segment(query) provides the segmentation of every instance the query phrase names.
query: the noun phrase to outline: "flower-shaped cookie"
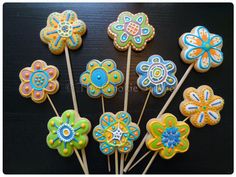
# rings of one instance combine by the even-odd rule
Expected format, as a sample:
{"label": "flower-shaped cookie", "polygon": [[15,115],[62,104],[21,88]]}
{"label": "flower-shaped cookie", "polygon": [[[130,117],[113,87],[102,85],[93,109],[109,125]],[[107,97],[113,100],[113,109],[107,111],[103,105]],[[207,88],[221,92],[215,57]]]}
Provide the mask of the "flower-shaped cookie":
{"label": "flower-shaped cookie", "polygon": [[87,146],[88,142],[88,138],[87,134],[89,133],[91,129],[91,125],[88,119],[84,118],[80,118],[76,123],[75,120],[75,111],[73,110],[68,110],[64,112],[63,113],[61,117],[55,117],[51,118],[48,122],[48,127],[49,133],[47,137],[47,142],[48,146],[52,149],[57,149],[60,155],[66,157],[70,156],[74,153],[74,148],[79,149],[83,149]]}
{"label": "flower-shaped cookie", "polygon": [[54,66],[51,65],[47,66],[46,62],[45,62],[41,60],[37,60],[32,63],[31,67],[27,67],[21,70],[19,76],[21,83],[19,87],[19,91],[22,96],[25,97],[31,97],[32,100],[37,103],[41,103],[45,101],[47,97],[47,94],[53,94],[57,92],[59,88],[59,84],[57,80],[59,73],[58,69]]}
{"label": "flower-shaped cookie", "polygon": [[219,96],[214,95],[212,88],[206,85],[203,85],[196,89],[192,87],[187,88],[184,92],[183,96],[185,100],[181,102],[180,106],[180,110],[183,115],[190,118],[190,122],[196,127],[200,128],[206,125],[206,124],[213,125],[218,124],[221,118],[220,113],[220,112],[223,108],[224,104],[224,100]]}
{"label": "flower-shaped cookie", "polygon": [[140,134],[140,130],[137,124],[133,123],[129,114],[129,113],[123,111],[119,111],[115,116],[113,113],[107,112],[103,114],[100,118],[100,123],[94,128],[93,132],[93,136],[96,141],[100,142],[100,149],[103,154],[108,155],[112,154],[117,148],[120,153],[128,153],[133,147],[133,141],[134,141],[138,138]]}
{"label": "flower-shaped cookie", "polygon": [[208,71],[211,67],[216,67],[220,65],[223,61],[223,54],[221,51],[221,49],[223,45],[223,39],[218,35],[209,33],[209,32],[205,27],[201,26],[196,26],[198,27],[193,28],[191,32],[189,33],[184,33],[179,39],[179,43],[182,48],[181,57],[184,62],[190,64],[194,62],[194,67],[196,71],[200,72],[204,72]]}
{"label": "flower-shaped cookie", "polygon": [[69,49],[77,49],[81,46],[82,42],[82,38],[81,37],[86,31],[86,24],[82,21],[77,18],[77,14],[73,11],[71,10],[67,10],[61,13],[55,12],[54,12],[50,14],[47,20],[47,26],[41,30],[40,35],[41,40],[49,46],[49,49],[52,53],[57,55],[62,53],[64,50],[66,45]]}
{"label": "flower-shaped cookie", "polygon": [[118,17],[117,21],[114,22],[109,25],[108,30],[108,34],[113,40],[114,38],[114,44],[117,49],[122,51],[126,50],[131,44],[133,50],[139,51],[143,50],[145,47],[147,42],[151,40],[154,37],[155,33],[155,29],[149,23],[148,18],[146,14],[142,12],[141,13],[133,14],[127,11],[121,13]]}
{"label": "flower-shaped cookie", "polygon": [[177,121],[176,117],[169,113],[167,113],[162,115],[160,119],[156,119],[156,118],[149,120],[146,127],[149,134],[146,140],[146,146],[152,151],[158,151],[161,157],[165,159],[169,159],[173,157],[176,153],[182,153],[187,151],[189,147],[189,142],[187,138],[190,132],[190,127],[185,122],[181,121]]}
{"label": "flower-shaped cookie", "polygon": [[136,71],[139,76],[138,81],[137,79],[137,84],[140,89],[145,91],[150,90],[151,90],[151,92],[154,96],[159,97],[164,96],[167,90],[174,90],[178,82],[176,77],[175,76],[176,70],[177,70],[175,65],[172,61],[166,60],[164,60],[161,56],[157,55],[153,55],[149,57],[147,62],[143,61],[138,64],[136,68]]}
{"label": "flower-shaped cookie", "polygon": [[80,82],[82,86],[87,87],[87,94],[91,97],[96,98],[101,96],[102,95],[107,98],[111,98],[112,97],[116,94],[117,90],[117,86],[121,85],[124,81],[124,77],[122,72],[116,68],[116,64],[113,60],[109,59],[106,59],[101,62],[97,60],[92,60],[87,64],[86,71],[81,74],[80,78]]}

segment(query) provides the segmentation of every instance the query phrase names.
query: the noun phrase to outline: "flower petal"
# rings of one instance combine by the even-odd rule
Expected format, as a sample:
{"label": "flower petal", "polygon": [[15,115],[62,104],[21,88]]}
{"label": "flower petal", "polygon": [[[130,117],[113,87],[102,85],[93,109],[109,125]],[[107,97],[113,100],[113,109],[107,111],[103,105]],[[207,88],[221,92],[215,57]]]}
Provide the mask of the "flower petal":
{"label": "flower petal", "polygon": [[57,131],[59,126],[60,126],[62,122],[60,118],[61,117],[55,117],[51,118],[48,122],[47,127],[50,132],[54,134],[56,134]]}
{"label": "flower petal", "polygon": [[73,128],[74,128],[75,133],[78,133],[80,135],[86,135],[90,132],[91,128],[91,124],[89,120],[85,118],[79,118],[77,122],[75,123]]}
{"label": "flower petal", "polygon": [[42,60],[37,60],[33,62],[31,66],[31,67],[33,70],[34,71],[38,70],[42,70],[48,65]]}
{"label": "flower petal", "polygon": [[158,151],[164,147],[163,143],[162,142],[161,137],[157,137],[153,138],[153,136],[149,135],[148,136],[146,140],[146,145],[149,150],[154,151]]}
{"label": "flower petal", "polygon": [[222,99],[220,96],[214,96],[214,97],[209,104],[210,108],[210,109],[214,110],[218,110],[218,111],[223,109],[224,103],[223,97]]}
{"label": "flower petal", "polygon": [[137,124],[133,123],[130,123],[128,127],[129,135],[128,140],[132,140],[133,141],[137,140],[140,135],[140,130]]}
{"label": "flower petal", "polygon": [[204,52],[205,51],[200,48],[194,47],[195,48],[190,48],[185,51],[185,55],[184,55],[186,59],[190,61],[195,61],[193,60],[197,59],[202,55],[203,55]]}
{"label": "flower petal", "polygon": [[183,98],[189,101],[193,101],[195,104],[200,103],[201,103],[201,102],[200,98],[198,94],[198,90],[192,87],[187,88],[184,92],[183,96],[185,97]]}
{"label": "flower petal", "polygon": [[34,102],[37,103],[41,103],[45,101],[46,99],[47,98],[44,90],[36,90],[38,91],[34,90],[33,89],[31,97]]}
{"label": "flower petal", "polygon": [[215,34],[211,37],[210,42],[211,47],[216,47],[220,49],[221,49],[221,48],[223,44],[223,40],[221,36],[217,35],[215,35]]}
{"label": "flower petal", "polygon": [[196,113],[190,117],[190,121],[192,124],[194,126],[198,128],[200,128],[204,126],[205,126],[206,122],[206,117],[204,113],[205,112],[198,112],[200,113]]}
{"label": "flower petal", "polygon": [[175,148],[169,148],[165,147],[164,149],[159,152],[161,153],[159,153],[162,158],[167,159],[171,159],[176,153]]}
{"label": "flower petal", "polygon": [[93,129],[93,137],[96,141],[101,142],[105,142],[106,140],[105,134],[104,133],[104,129],[99,125],[97,126]]}
{"label": "flower petal", "polygon": [[110,98],[114,96],[115,96],[115,95],[117,92],[117,88],[112,84],[107,84],[103,89],[102,87],[102,92],[105,98]]}
{"label": "flower petal", "polygon": [[196,102],[190,101],[182,101],[180,105],[180,109],[181,113],[185,116],[189,116],[198,112],[199,110],[199,106],[194,103]]}
{"label": "flower petal", "polygon": [[68,143],[62,142],[60,146],[57,147],[59,148],[57,148],[60,155],[64,157],[68,157],[72,155],[74,151],[72,147],[68,141]]}
{"label": "flower petal", "polygon": [[194,66],[195,70],[199,71],[200,72],[205,72],[209,70],[211,66],[211,62],[207,52],[205,52],[202,56],[201,55],[197,61]]}
{"label": "flower petal", "polygon": [[108,73],[115,70],[116,68],[116,63],[112,60],[110,59],[106,59],[102,61],[101,65]]}
{"label": "flower petal", "polygon": [[57,79],[58,75],[59,77],[59,72],[57,68],[54,66],[50,65],[45,68],[44,69],[48,74],[50,80],[54,80]]}
{"label": "flower petal", "polygon": [[51,13],[48,17],[47,22],[47,26],[53,27],[57,26],[60,22],[61,18],[61,14],[57,12],[55,12]]}
{"label": "flower petal", "polygon": [[104,142],[100,144],[100,150],[103,154],[108,155],[110,155],[114,153],[115,148],[114,147],[109,145],[107,142]]}
{"label": "flower petal", "polygon": [[82,42],[82,39],[80,35],[78,34],[72,34],[71,36],[67,38],[66,43],[69,49],[73,50],[77,49],[81,46]]}
{"label": "flower petal", "polygon": [[205,41],[205,42],[209,40],[210,36],[210,34],[207,28],[203,27],[204,26],[200,26],[198,27],[197,28],[197,33],[200,38],[204,41]]}
{"label": "flower petal", "polygon": [[207,124],[212,125],[214,125],[220,122],[221,118],[221,116],[219,112],[220,111],[216,111],[208,110],[207,113]]}
{"label": "flower petal", "polygon": [[108,127],[116,122],[116,119],[114,114],[112,113],[105,113],[103,114],[102,114],[99,120],[100,120],[100,124],[103,129],[109,128]]}
{"label": "flower petal", "polygon": [[115,24],[114,27],[117,31],[121,31],[124,30],[124,25],[122,24]]}
{"label": "flower petal", "polygon": [[57,134],[51,133],[49,133],[47,137],[47,145],[52,149],[56,149],[61,143],[60,139],[58,138]]}
{"label": "flower petal", "polygon": [[195,47],[201,47],[202,45],[202,40],[197,36],[190,33],[186,33],[180,38],[185,45]]}
{"label": "flower petal", "polygon": [[92,72],[90,71],[96,68],[101,66],[100,61],[99,61],[95,59],[91,60],[87,65],[86,68],[87,72]]}
{"label": "flower petal", "polygon": [[220,50],[215,48],[211,48],[208,53],[209,56],[212,62],[211,65],[212,63],[212,67],[216,67],[220,65],[223,61],[223,54]]}
{"label": "flower petal", "polygon": [[49,49],[53,54],[58,55],[62,53],[63,52],[64,52],[66,41],[65,39],[67,38],[62,38],[61,36],[57,35],[58,36],[54,36],[48,43]]}
{"label": "flower petal", "polygon": [[75,123],[75,115],[76,117],[75,112],[74,110],[67,110],[65,111],[64,111],[61,117],[64,124],[65,123],[70,124],[70,125],[74,125]]}
{"label": "flower petal", "polygon": [[112,71],[109,75],[108,78],[109,76],[109,81],[113,84],[117,86],[122,84],[124,80],[124,78],[123,73],[119,70],[114,70],[116,71]]}
{"label": "flower petal", "polygon": [[175,89],[175,88],[177,85],[177,78],[173,75],[174,76],[168,75],[166,78],[165,84],[168,89],[171,90]]}
{"label": "flower petal", "polygon": [[160,120],[161,119],[152,118],[154,119],[150,119],[147,124],[146,127],[147,131],[154,137],[156,138],[161,137],[163,132],[165,131],[165,127],[164,126]]}
{"label": "flower petal", "polygon": [[132,141],[128,141],[126,142],[121,146],[118,147],[118,151],[121,153],[127,153],[131,151],[133,147],[133,142]]}
{"label": "flower petal", "polygon": [[80,77],[80,82],[82,86],[86,86],[91,83],[90,74],[88,71],[86,71],[82,73]]}
{"label": "flower petal", "polygon": [[190,132],[190,128],[188,124],[182,121],[180,121],[178,122],[176,128],[177,126],[179,133],[180,131],[180,136],[183,137],[187,137],[188,136]]}
{"label": "flower petal", "polygon": [[165,63],[165,65],[166,69],[168,73],[168,74],[172,74],[176,73],[176,71],[177,69],[175,64],[171,61],[166,60],[168,61]]}
{"label": "flower petal", "polygon": [[163,58],[159,55],[153,55],[148,58],[148,63],[149,61],[148,65],[150,65],[151,62],[151,64],[154,63],[164,63],[164,62]]}
{"label": "flower petal", "polygon": [[162,122],[164,123],[166,127],[175,127],[177,123],[177,119],[176,118],[173,114],[167,113],[164,114],[159,118],[164,121]]}
{"label": "flower petal", "polygon": [[153,96],[157,97],[161,97],[165,94],[165,90],[163,84],[164,83],[161,83],[153,87],[153,89],[151,91],[153,95]]}
{"label": "flower petal", "polygon": [[81,36],[85,34],[86,32],[86,28],[87,28],[85,23],[81,20],[77,20],[73,22],[72,25],[73,31],[75,34],[79,34]]}
{"label": "flower petal", "polygon": [[130,114],[124,111],[119,111],[116,115],[116,120],[117,122],[121,122],[128,126],[131,122],[132,121],[131,118]]}
{"label": "flower petal", "polygon": [[211,87],[210,87],[206,85],[202,85],[204,86],[201,86],[198,88],[199,92],[199,96],[202,100],[203,101],[207,103],[210,101],[208,100],[211,100],[214,95],[214,93]]}
{"label": "flower petal", "polygon": [[73,22],[77,20],[78,19],[77,15],[74,11],[70,10],[66,10],[62,12],[61,15],[61,20],[69,22]]}
{"label": "flower petal", "polygon": [[184,138],[180,140],[180,142],[176,147],[176,152],[182,152],[180,153],[186,152],[189,148],[189,142],[187,138]]}
{"label": "flower petal", "polygon": [[136,35],[138,36],[134,36],[133,39],[135,42],[135,43],[140,44],[142,43],[142,39],[140,35]]}
{"label": "flower petal", "polygon": [[49,94],[53,94],[57,92],[59,88],[59,84],[57,80],[53,81],[49,81],[47,87],[45,89]]}
{"label": "flower petal", "polygon": [[148,72],[149,68],[149,64],[147,62],[143,61],[139,63],[136,67],[136,72],[141,75],[143,75],[143,74]]}
{"label": "flower petal", "polygon": [[70,143],[70,145],[76,147],[74,148],[81,150],[79,149],[83,149],[87,146],[88,142],[88,136],[86,135],[82,135],[76,136],[76,134],[74,138]]}
{"label": "flower petal", "polygon": [[29,81],[32,73],[32,71],[30,67],[27,67],[23,69],[20,71],[19,77],[21,81]]}
{"label": "flower petal", "polygon": [[125,32],[124,31],[122,35],[121,35],[119,40],[123,43],[126,43],[128,41],[129,37],[129,35]]}
{"label": "flower petal", "polygon": [[32,88],[30,84],[30,82],[22,82],[19,87],[19,90],[20,94],[24,97],[29,97],[31,94],[33,89]]}
{"label": "flower petal", "polygon": [[88,85],[87,89],[87,93],[90,97],[95,98],[99,97],[102,92],[102,90],[96,87],[92,84],[91,84],[89,85]]}
{"label": "flower petal", "polygon": [[149,34],[150,32],[149,28],[145,27],[141,29],[141,35],[144,36]]}

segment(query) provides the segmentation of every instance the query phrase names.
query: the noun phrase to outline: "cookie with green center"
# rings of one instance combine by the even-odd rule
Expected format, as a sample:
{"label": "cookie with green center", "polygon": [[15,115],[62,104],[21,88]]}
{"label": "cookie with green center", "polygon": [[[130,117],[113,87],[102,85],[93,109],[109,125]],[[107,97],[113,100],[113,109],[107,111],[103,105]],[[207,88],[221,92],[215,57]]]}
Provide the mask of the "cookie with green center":
{"label": "cookie with green center", "polygon": [[117,86],[121,85],[123,83],[124,79],[123,73],[119,70],[117,69],[116,64],[113,60],[109,59],[106,59],[101,62],[97,60],[92,60],[87,64],[86,71],[82,73],[80,77],[80,81],[81,85],[87,88],[87,93],[90,97],[95,98],[102,96],[109,98],[113,97],[117,92]]}
{"label": "cookie with green center", "polygon": [[176,117],[169,113],[167,113],[162,115],[160,119],[156,119],[156,118],[149,120],[146,126],[147,130],[149,134],[146,140],[146,145],[151,151],[155,151],[159,152],[160,156],[165,159],[169,159],[173,157],[176,153],[182,153],[187,151],[189,147],[189,142],[187,138],[190,132],[190,127],[185,122],[181,121],[177,121]]}
{"label": "cookie with green center", "polygon": [[63,113],[61,117],[55,117],[51,118],[48,122],[48,127],[49,133],[47,137],[47,142],[48,146],[52,149],[57,149],[58,151],[61,156],[66,157],[71,156],[73,153],[75,148],[80,150],[85,148],[87,146],[88,142],[88,138],[87,134],[89,133],[91,129],[91,125],[89,120],[85,118],[81,118],[77,121],[75,121],[75,111],[73,110],[68,110]]}
{"label": "cookie with green center", "polygon": [[40,38],[44,43],[48,44],[49,49],[53,54],[57,55],[61,54],[64,50],[66,46],[70,49],[73,50],[77,49],[81,46],[82,42],[82,40],[81,36],[85,34],[86,30],[86,25],[83,21],[78,19],[77,15],[74,11],[70,10],[67,10],[61,13],[55,12],[54,12],[49,15],[47,20],[47,24],[45,28],[43,28],[40,32]]}
{"label": "cookie with green center", "polygon": [[114,44],[117,49],[122,51],[127,50],[129,46],[132,46],[132,49],[136,51],[140,51],[144,49],[146,45],[147,42],[151,40],[154,36],[155,34],[155,30],[152,25],[149,24],[149,22],[148,18],[146,14],[142,12],[135,14],[133,14],[127,11],[120,13],[116,21],[112,23],[108,26],[108,35],[114,40]]}

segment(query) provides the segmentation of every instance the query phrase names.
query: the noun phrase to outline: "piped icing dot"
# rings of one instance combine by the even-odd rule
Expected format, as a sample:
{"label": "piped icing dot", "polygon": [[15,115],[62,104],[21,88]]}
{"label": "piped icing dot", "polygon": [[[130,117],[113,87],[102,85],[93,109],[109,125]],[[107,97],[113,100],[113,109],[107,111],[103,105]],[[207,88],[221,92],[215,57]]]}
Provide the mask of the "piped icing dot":
{"label": "piped icing dot", "polygon": [[81,128],[85,128],[86,125],[83,123],[81,124]]}
{"label": "piped icing dot", "polygon": [[29,87],[27,85],[25,88],[26,91],[29,91]]}
{"label": "piped icing dot", "polygon": [[54,126],[56,124],[54,123],[56,122],[52,121],[50,122],[51,126]]}
{"label": "piped icing dot", "polygon": [[40,93],[38,92],[36,92],[36,96],[39,97],[40,95]]}
{"label": "piped icing dot", "polygon": [[67,113],[66,116],[68,118],[70,118],[70,113]]}
{"label": "piped icing dot", "polygon": [[110,93],[111,91],[111,89],[109,87],[107,91]]}
{"label": "piped icing dot", "polygon": [[40,69],[40,65],[38,63],[36,66],[36,69]]}
{"label": "piped icing dot", "polygon": [[51,145],[55,142],[53,140],[52,138],[49,142]]}
{"label": "piped icing dot", "polygon": [[68,149],[63,149],[63,153],[66,154],[68,153]]}
{"label": "piped icing dot", "polygon": [[79,141],[79,144],[82,145],[83,143],[83,141]]}

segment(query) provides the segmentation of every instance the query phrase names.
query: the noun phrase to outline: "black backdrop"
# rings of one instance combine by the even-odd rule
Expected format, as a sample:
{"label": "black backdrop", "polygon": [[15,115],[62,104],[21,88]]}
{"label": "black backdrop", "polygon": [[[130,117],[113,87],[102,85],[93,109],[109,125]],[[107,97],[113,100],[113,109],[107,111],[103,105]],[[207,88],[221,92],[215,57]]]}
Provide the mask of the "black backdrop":
{"label": "black backdrop", "polygon": [[[159,54],[164,58],[175,62],[178,69],[176,74],[179,80],[189,66],[181,62],[179,55],[181,50],[178,44],[178,39],[181,34],[189,31],[197,25],[202,25],[208,28],[210,32],[221,35],[224,41],[223,51],[225,60],[221,66],[203,74],[192,71],[166,111],[175,114],[179,120],[185,119],[179,112],[178,106],[182,99],[183,90],[190,86],[197,87],[203,84],[207,84],[214,88],[215,94],[222,96],[225,100],[225,107],[221,113],[222,117],[221,123],[213,127],[207,126],[199,130],[191,125],[190,142],[190,148],[185,154],[177,154],[172,160],[163,160],[158,156],[151,167],[148,173],[233,173],[233,167],[233,4],[227,4],[152,4],[116,3],[102,4],[86,3],[74,4],[70,3],[64,4],[58,3],[44,4],[28,3],[14,4],[6,3],[3,8],[4,19],[3,24],[4,39],[3,52],[4,85],[3,94],[3,173],[83,173],[74,154],[71,158],[63,158],[54,150],[49,149],[44,141],[48,132],[47,123],[54,113],[48,101],[41,104],[35,104],[29,99],[25,99],[19,94],[18,89],[20,82],[18,75],[21,69],[30,65],[36,59],[43,59],[49,64],[57,66],[60,72],[60,91],[51,97],[60,113],[73,107],[70,92],[65,58],[64,54],[57,56],[51,54],[46,45],[40,41],[39,32],[46,24],[47,15],[55,11],[61,12],[67,9],[71,9],[78,13],[79,18],[85,21],[89,30],[83,38],[83,46],[77,51],[70,51],[78,101],[81,115],[90,119],[93,127],[98,124],[98,119],[102,112],[101,100],[88,97],[85,89],[81,89],[79,82],[79,76],[85,69],[87,62],[94,58],[101,60],[111,58],[115,60],[119,69],[125,73],[127,52],[120,52],[115,49],[111,40],[106,33],[109,23],[115,21],[119,13],[127,10],[133,13],[144,12],[149,16],[150,22],[156,29],[156,35],[143,52],[132,52],[132,59],[130,81],[130,85],[133,89],[129,96],[129,104],[128,111],[136,123],[147,93],[137,89],[136,84],[137,76],[135,72],[135,67],[140,61],[145,60],[152,54]],[[90,133],[90,141],[86,150],[91,174],[107,173],[106,156],[102,155],[98,147],[98,143],[94,141]],[[159,99],[150,97],[141,125],[142,136],[135,144],[135,148],[145,134],[145,127],[147,120],[156,116],[164,104],[170,93]],[[116,112],[123,109],[123,102],[124,92],[117,94],[114,98],[105,100],[106,111]],[[136,167],[131,173],[142,173],[150,157]],[[112,171],[114,174],[114,161],[112,157]],[[146,147],[142,152],[146,151]]]}

